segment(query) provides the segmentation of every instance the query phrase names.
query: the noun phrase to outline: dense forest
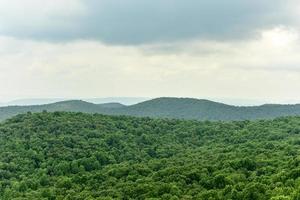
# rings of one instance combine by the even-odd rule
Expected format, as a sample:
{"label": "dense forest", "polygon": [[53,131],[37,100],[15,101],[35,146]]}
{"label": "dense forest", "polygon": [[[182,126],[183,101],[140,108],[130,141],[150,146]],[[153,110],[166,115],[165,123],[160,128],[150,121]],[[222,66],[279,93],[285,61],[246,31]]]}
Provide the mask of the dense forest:
{"label": "dense forest", "polygon": [[91,103],[79,100],[64,101],[45,105],[23,106],[18,106],[0,107],[0,121],[7,119],[16,115],[28,112],[41,112],[44,110],[51,112],[60,111],[92,113],[97,113],[111,115],[123,115],[143,117],[166,118],[177,119],[221,121],[242,120],[273,119],[277,117],[290,116],[300,116],[300,104],[296,105],[279,105],[273,104],[259,106],[241,107],[228,105],[207,100],[187,98],[166,98],[159,98],[146,101],[134,105],[126,106],[118,103],[96,104]]}
{"label": "dense forest", "polygon": [[220,199],[243,200],[296,200],[300,199],[300,117],[288,117],[271,120],[228,122],[191,121],[185,120],[140,118],[121,116],[108,116],[97,114],[90,114],[59,112],[43,112],[34,114],[30,113],[19,115],[0,124],[0,199],[6,200],[17,199],[21,200],[44,199],[54,200],[59,199],[81,200],[88,199],[143,199],[154,200],[163,199],[168,200],[191,199],[216,200]]}

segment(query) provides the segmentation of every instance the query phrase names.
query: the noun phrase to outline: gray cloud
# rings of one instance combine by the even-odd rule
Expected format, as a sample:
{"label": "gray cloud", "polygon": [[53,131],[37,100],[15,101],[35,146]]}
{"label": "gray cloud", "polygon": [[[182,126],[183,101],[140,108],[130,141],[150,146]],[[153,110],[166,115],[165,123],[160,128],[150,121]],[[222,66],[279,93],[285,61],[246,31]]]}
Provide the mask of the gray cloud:
{"label": "gray cloud", "polygon": [[[4,24],[0,30],[0,34],[23,38],[65,41],[75,39],[93,39],[108,43],[117,44],[133,44],[154,43],[196,39],[224,40],[241,39],[255,36],[256,30],[269,28],[280,24],[291,25],[294,21],[295,16],[289,10],[296,1],[292,0],[228,0],[224,1],[216,0],[153,0],[149,1],[133,0],[84,0],[80,1],[82,8],[77,14],[75,12],[70,15],[52,15],[35,25],[36,21],[27,17],[26,23],[13,15],[4,16],[0,20],[0,24],[5,21],[12,23],[8,25]],[[25,12],[31,13],[30,7]],[[39,14],[32,17],[38,18]],[[62,8],[60,11],[65,12]]]}

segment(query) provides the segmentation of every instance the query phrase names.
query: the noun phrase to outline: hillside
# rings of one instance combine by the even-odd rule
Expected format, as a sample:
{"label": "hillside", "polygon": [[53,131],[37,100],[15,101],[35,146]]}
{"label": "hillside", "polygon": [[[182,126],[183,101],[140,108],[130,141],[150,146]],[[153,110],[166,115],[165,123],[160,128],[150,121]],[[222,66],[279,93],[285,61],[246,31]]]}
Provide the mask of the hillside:
{"label": "hillside", "polygon": [[0,121],[9,118],[18,114],[22,114],[28,112],[39,112],[46,111],[50,112],[61,111],[78,112],[89,113],[104,113],[107,111],[105,110],[114,109],[118,109],[123,107],[125,106],[119,103],[113,103],[95,104],[87,102],[80,100],[70,100],[68,101],[63,101],[55,103],[42,105],[24,106],[16,106],[0,107]]}
{"label": "hillside", "polygon": [[159,98],[128,106],[117,103],[95,104],[79,100],[65,101],[51,104],[32,106],[20,106],[0,107],[0,121],[21,113],[32,112],[42,112],[44,109],[50,112],[57,111],[68,111],[90,113],[98,113],[112,115],[123,115],[162,118],[186,119],[223,121],[236,120],[272,119],[273,118],[285,116],[295,116],[300,115],[300,105],[269,105],[246,107],[238,107],[206,100],[186,98]]}
{"label": "hillside", "polygon": [[225,121],[230,120],[242,120],[265,119],[269,119],[284,116],[291,116],[300,115],[300,105],[268,105],[245,107],[241,107],[228,105],[207,100],[196,99],[186,98],[160,98],[147,101],[131,106],[120,109],[115,112],[117,114],[136,116],[162,117],[171,118],[187,119],[206,120],[221,120]]}
{"label": "hillside", "polygon": [[217,200],[238,199],[248,200],[287,199],[297,200],[300,196],[299,183],[300,173],[299,169],[300,157],[300,117],[281,118],[267,121],[219,122],[205,122],[111,116],[56,112],[52,113],[43,112],[38,114],[29,114],[19,115],[0,124],[0,199],[6,200],[17,199],[79,199],[164,199],[168,200],[189,199]]}
{"label": "hillside", "polygon": [[[6,102],[0,102],[0,106],[24,106],[39,105],[55,103],[55,102],[68,101],[72,99],[62,98],[33,98],[31,99],[19,99]],[[104,98],[87,98],[81,99],[84,101],[96,104],[104,104],[114,102],[118,102],[125,105],[131,105],[144,101],[149,100],[149,98],[141,97],[108,97]]]}

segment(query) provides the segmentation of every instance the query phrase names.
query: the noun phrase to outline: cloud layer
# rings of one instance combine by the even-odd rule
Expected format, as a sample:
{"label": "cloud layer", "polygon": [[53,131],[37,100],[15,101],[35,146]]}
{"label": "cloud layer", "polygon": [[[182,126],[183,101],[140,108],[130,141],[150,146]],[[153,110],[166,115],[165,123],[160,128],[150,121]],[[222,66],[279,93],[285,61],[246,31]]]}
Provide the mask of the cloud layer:
{"label": "cloud layer", "polygon": [[262,31],[259,38],[245,41],[221,42],[196,40],[191,42],[163,43],[154,45],[124,46],[109,45],[99,42],[85,40],[66,43],[56,43],[22,40],[6,37],[0,38],[0,70],[5,73],[0,73],[0,91],[6,91],[6,96],[39,97],[71,97],[118,96],[192,96],[197,97],[258,98],[276,100],[300,99],[296,92],[299,88],[300,78],[300,61],[298,52],[300,52],[299,33],[294,30],[281,27]]}
{"label": "cloud layer", "polygon": [[229,0],[225,1],[213,0],[154,0],[150,1],[132,0],[27,0],[0,0],[0,100],[37,97],[83,98],[113,96],[186,96],[202,98],[222,98],[263,99],[267,101],[286,101],[292,99],[300,101],[299,89],[300,85],[300,13],[300,4],[295,0],[243,0]]}
{"label": "cloud layer", "polygon": [[14,0],[1,0],[0,11],[1,15],[0,22],[0,34],[9,36],[56,41],[66,41],[74,39],[92,39],[107,43],[118,44],[139,44],[182,40],[203,39],[223,40],[228,39],[234,40],[257,36],[257,31],[271,27],[279,24],[292,25],[299,24],[297,20],[293,20],[297,17],[297,10],[293,10],[299,3],[294,0],[266,0],[262,1],[256,0],[228,0],[224,1],[214,0],[153,0],[149,1],[133,0],[46,0],[42,1],[36,0],[26,0],[22,1]]}

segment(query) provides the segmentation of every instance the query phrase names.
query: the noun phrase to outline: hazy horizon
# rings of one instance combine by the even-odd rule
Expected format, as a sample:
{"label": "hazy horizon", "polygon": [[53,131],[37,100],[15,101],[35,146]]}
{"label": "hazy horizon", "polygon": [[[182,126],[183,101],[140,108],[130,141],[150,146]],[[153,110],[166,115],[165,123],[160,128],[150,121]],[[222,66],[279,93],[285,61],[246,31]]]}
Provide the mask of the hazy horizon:
{"label": "hazy horizon", "polygon": [[[50,98],[35,98],[13,99],[0,102],[0,106],[13,106],[18,105],[16,106],[37,105],[41,105],[58,102],[72,100],[82,100],[88,102],[97,104],[108,103],[120,103],[124,105],[131,105],[158,98],[162,98],[160,97],[98,97],[82,98],[78,97],[68,98],[54,98],[48,97]],[[190,98],[202,100],[207,100],[225,104],[229,105],[240,106],[258,106],[266,104],[281,104],[285,105],[294,104],[300,104],[297,100],[281,101],[265,101],[261,99],[235,99],[226,98],[196,97],[181,97],[179,96],[175,97],[171,97],[172,98]],[[166,97],[168,96],[161,96]]]}

